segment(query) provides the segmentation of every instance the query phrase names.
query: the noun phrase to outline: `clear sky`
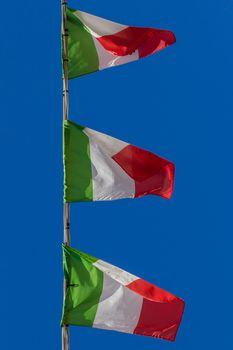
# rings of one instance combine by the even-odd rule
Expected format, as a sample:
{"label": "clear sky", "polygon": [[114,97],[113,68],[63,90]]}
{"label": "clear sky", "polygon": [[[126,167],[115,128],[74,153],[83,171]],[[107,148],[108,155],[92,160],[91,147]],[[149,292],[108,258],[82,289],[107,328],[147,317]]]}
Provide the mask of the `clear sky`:
{"label": "clear sky", "polygon": [[[154,0],[82,1],[70,0],[70,6],[123,24],[171,29],[176,34],[177,43],[164,51],[139,61],[70,81],[70,117],[75,121],[149,150],[174,162],[176,166],[175,191],[170,202],[155,196],[132,200],[76,204],[72,206],[71,219],[72,246],[112,263],[161,287],[184,299],[186,303],[185,313],[175,344],[151,338],[108,331],[74,327],[71,333],[71,350],[108,349],[161,350],[231,349],[232,342],[233,306],[232,247],[233,243],[232,206],[232,187],[233,107],[232,103],[233,59],[233,0],[166,0]],[[2,349],[42,350],[61,349],[60,323],[62,303],[62,272],[61,245],[63,237],[62,214],[63,179],[62,162],[62,92],[60,45],[60,2],[56,0],[44,1],[4,1],[1,5],[1,121],[0,128],[1,156],[1,290],[1,311],[0,324]]]}

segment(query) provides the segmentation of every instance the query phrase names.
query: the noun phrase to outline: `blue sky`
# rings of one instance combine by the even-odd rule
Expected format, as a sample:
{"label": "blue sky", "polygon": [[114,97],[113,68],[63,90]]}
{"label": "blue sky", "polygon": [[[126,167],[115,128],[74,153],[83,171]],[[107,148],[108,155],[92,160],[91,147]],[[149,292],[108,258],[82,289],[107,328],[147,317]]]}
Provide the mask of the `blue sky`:
{"label": "blue sky", "polygon": [[[134,349],[185,350],[230,348],[232,343],[233,308],[232,247],[232,188],[233,106],[232,102],[233,0],[158,1],[150,0],[139,1],[127,0],[90,2],[70,0],[70,6],[128,25],[157,27],[172,30],[177,35],[177,44],[157,54],[140,61],[89,75],[70,82],[70,116],[74,121],[150,150],[176,163],[175,193],[169,202],[158,197],[147,197],[135,200],[122,200],[109,202],[76,204],[72,206],[71,221],[72,246],[119,266],[183,298],[186,302],[186,310],[176,342],[171,343],[150,338],[84,328],[73,328],[71,334],[71,349]],[[62,303],[62,278],[61,245],[63,236],[62,215],[62,92],[60,45],[60,1],[34,2],[27,0],[5,2],[1,6],[1,109],[2,121],[0,127],[1,157],[1,223],[2,239],[1,262],[1,310],[0,327],[2,331],[1,343],[3,349],[61,349],[60,322]]]}

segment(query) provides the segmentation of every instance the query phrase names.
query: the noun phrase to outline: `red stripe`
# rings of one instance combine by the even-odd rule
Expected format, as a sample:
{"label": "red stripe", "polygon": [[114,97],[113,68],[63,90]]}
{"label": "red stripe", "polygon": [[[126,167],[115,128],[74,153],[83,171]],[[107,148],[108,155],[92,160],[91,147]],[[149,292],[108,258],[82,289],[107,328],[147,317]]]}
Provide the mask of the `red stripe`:
{"label": "red stripe", "polygon": [[144,297],[140,317],[137,325],[134,331],[135,334],[139,334],[174,341],[181,321],[185,305],[184,301],[168,292],[149,283],[141,279],[139,279],[126,286],[130,289],[143,296]]}
{"label": "red stripe", "polygon": [[96,39],[102,44],[105,49],[109,51],[115,55],[122,56],[129,55],[139,49],[139,57],[141,58],[156,52],[176,42],[175,35],[171,31],[149,28],[128,27],[115,34],[111,35],[106,35]]}
{"label": "red stripe", "polygon": [[158,195],[168,199],[171,197],[173,191],[174,185],[174,175],[175,169],[174,164],[150,152],[134,146],[132,145],[128,145],[122,150],[118,153],[112,157],[122,168],[135,182],[135,197],[138,197],[151,194],[152,195]]}

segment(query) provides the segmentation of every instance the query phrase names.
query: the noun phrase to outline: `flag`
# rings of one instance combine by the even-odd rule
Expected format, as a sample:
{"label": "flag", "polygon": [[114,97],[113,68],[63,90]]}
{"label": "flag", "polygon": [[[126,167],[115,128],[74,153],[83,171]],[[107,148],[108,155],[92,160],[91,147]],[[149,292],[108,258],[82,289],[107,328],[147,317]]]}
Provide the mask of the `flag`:
{"label": "flag", "polygon": [[181,321],[184,309],[184,301],[168,292],[133,275],[119,268],[94,257],[67,246],[63,245],[63,256],[64,270],[67,286],[63,309],[62,324],[67,325],[85,326],[90,327],[118,331],[128,333],[154,337],[174,341]]}
{"label": "flag", "polygon": [[174,184],[174,173],[175,169],[174,164],[150,152],[94,130],[81,126],[66,119],[64,122],[64,198],[65,202],[77,202],[88,201],[111,200],[125,198],[133,198],[148,195],[157,195],[169,199],[172,195]]}
{"label": "flag", "polygon": [[68,75],[69,79],[96,71],[134,61],[154,53],[171,45],[176,41],[174,34],[171,31],[151,28],[136,27],[123,25],[83,12],[67,8],[68,42]]}

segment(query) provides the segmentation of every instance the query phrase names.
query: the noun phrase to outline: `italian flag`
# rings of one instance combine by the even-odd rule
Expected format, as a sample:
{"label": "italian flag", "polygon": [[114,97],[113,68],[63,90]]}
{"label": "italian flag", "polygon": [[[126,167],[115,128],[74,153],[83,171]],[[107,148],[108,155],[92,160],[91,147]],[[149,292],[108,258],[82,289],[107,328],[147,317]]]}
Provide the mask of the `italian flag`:
{"label": "italian flag", "polygon": [[174,184],[174,174],[175,168],[173,163],[148,151],[94,130],[81,126],[66,119],[64,122],[64,198],[65,202],[79,202],[88,201],[111,200],[126,198],[133,198],[148,195],[157,195],[169,199],[172,195]]}
{"label": "italian flag", "polygon": [[171,45],[176,41],[174,34],[170,31],[151,28],[145,28],[122,25],[93,15],[68,8],[67,11],[68,33],[68,77],[72,78],[107,68],[134,61],[154,53]]}
{"label": "italian flag", "polygon": [[67,290],[64,301],[62,323],[64,325],[69,325],[84,326],[117,331],[128,333],[154,337],[174,341],[181,321],[184,309],[184,301],[168,292],[137,277],[119,268],[94,257],[67,246],[63,245],[64,271],[67,284]]}

